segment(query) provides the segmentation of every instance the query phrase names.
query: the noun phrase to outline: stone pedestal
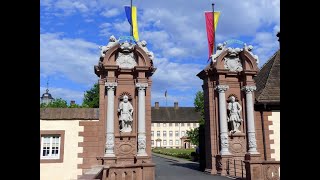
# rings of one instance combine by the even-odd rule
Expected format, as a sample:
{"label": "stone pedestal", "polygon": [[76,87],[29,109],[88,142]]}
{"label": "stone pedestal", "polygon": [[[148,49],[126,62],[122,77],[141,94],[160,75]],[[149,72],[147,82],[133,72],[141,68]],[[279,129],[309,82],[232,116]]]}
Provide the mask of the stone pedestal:
{"label": "stone pedestal", "polygon": [[211,173],[213,174],[217,174],[222,176],[226,176],[227,174],[228,160],[232,159],[233,157],[233,155],[216,155],[215,158],[215,165],[216,171],[213,170]]}
{"label": "stone pedestal", "polygon": [[228,134],[229,138],[229,150],[233,157],[238,159],[238,157],[243,160],[245,158],[243,158],[246,153],[246,134],[241,132],[236,132],[238,133],[230,133]]}
{"label": "stone pedestal", "polygon": [[106,116],[99,120],[104,122],[105,126],[104,131],[106,135],[106,146],[104,150],[105,155],[96,157],[100,165],[104,165],[104,171],[102,179],[134,179],[141,180],[143,179],[154,180],[154,164],[151,159],[151,90],[152,82],[151,77],[156,69],[153,65],[151,53],[144,45],[127,42],[120,42],[116,41],[111,43],[108,49],[99,60],[99,64],[95,68],[95,72],[99,78],[106,82],[106,90],[100,89],[101,93],[106,91],[105,98],[100,98],[100,103],[105,105],[99,107],[101,112],[106,112]]}

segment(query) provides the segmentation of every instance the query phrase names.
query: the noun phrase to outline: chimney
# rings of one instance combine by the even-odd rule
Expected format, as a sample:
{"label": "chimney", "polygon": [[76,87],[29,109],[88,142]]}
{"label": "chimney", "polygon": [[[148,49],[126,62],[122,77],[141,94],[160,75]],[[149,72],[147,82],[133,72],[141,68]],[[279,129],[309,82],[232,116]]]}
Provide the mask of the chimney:
{"label": "chimney", "polygon": [[179,108],[178,103],[179,102],[174,102],[174,109],[178,109]]}
{"label": "chimney", "polygon": [[159,109],[159,102],[155,102],[155,107],[153,108],[158,109]]}
{"label": "chimney", "polygon": [[70,105],[74,105],[75,104],[75,100],[71,100],[70,103]]}

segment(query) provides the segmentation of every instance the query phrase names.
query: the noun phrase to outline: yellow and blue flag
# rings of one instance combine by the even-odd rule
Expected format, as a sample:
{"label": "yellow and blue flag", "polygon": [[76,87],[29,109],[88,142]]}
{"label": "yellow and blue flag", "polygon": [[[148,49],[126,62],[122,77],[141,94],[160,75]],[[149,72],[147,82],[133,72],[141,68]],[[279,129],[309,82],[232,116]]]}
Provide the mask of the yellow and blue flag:
{"label": "yellow and blue flag", "polygon": [[135,41],[139,41],[138,29],[137,18],[137,10],[136,6],[132,6],[132,10],[130,6],[125,6],[125,10],[127,19],[132,28],[133,34],[133,38],[134,36]]}

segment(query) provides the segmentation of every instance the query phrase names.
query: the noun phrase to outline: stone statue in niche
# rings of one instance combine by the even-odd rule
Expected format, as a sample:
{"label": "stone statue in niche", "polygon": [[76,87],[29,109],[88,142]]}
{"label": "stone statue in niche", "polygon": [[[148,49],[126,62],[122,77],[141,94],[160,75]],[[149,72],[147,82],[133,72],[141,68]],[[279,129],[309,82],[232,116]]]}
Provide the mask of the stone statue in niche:
{"label": "stone statue in niche", "polygon": [[109,39],[109,43],[105,46],[99,46],[100,51],[101,49],[100,54],[100,59],[103,59],[105,57],[105,53],[112,47],[117,44],[118,44],[118,42],[116,38],[114,37],[116,36],[111,35]]}
{"label": "stone statue in niche", "polygon": [[120,132],[131,132],[132,130],[132,126],[133,116],[132,118],[133,112],[133,107],[129,101],[128,100],[128,96],[126,95],[123,96],[123,100],[119,105],[118,111],[120,114],[119,118],[120,124]]}
{"label": "stone statue in niche", "polygon": [[133,68],[137,65],[134,54],[133,55],[133,50],[135,45],[126,41],[126,42],[121,43],[120,47],[120,51],[116,60],[116,64],[119,65],[120,68],[132,69]]}
{"label": "stone statue in niche", "polygon": [[244,49],[248,51],[255,59],[258,65],[259,63],[259,59],[257,55],[254,55],[252,51],[253,47],[252,45],[246,46],[248,45],[244,44]]}
{"label": "stone statue in niche", "polygon": [[233,133],[237,132],[240,132],[239,128],[240,128],[241,123],[243,120],[240,114],[242,109],[241,105],[237,102],[234,100],[236,99],[235,96],[230,96],[229,99],[230,103],[229,101],[227,108],[228,115],[227,120],[230,124],[231,122],[231,131],[229,131]]}
{"label": "stone statue in niche", "polygon": [[241,49],[239,48],[230,48],[230,47],[226,50],[228,50],[228,55],[223,59],[225,59],[224,64],[225,69],[228,69],[229,71],[236,72],[241,72],[243,70],[241,62],[239,58],[239,54],[241,51]]}

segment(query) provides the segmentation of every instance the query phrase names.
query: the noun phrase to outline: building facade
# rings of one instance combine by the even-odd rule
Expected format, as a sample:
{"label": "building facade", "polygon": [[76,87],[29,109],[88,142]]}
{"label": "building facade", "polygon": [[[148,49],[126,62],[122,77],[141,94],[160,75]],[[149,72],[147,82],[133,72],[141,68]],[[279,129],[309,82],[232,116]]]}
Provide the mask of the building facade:
{"label": "building facade", "polygon": [[179,107],[177,102],[174,103],[174,107],[159,107],[159,103],[157,101],[154,106],[151,111],[152,115],[151,134],[151,147],[153,148],[157,147],[170,148],[191,148],[196,146],[188,142],[187,135],[187,131],[191,130],[195,128],[199,127],[200,113],[197,113],[193,107]]}

